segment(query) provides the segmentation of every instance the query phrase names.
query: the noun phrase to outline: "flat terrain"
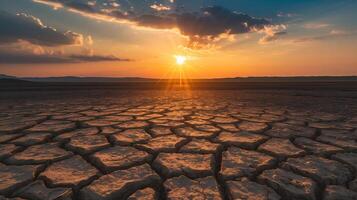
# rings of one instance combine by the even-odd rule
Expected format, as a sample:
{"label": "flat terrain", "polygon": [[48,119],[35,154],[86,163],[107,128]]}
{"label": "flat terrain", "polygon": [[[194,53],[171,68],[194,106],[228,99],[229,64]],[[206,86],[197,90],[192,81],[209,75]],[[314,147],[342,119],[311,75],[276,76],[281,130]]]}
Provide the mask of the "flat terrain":
{"label": "flat terrain", "polygon": [[39,200],[70,199],[83,200],[132,199],[149,200],[153,199],[198,200],[233,199],[262,200],[294,199],[309,200],[321,199],[328,200],[357,200],[357,92],[351,91],[321,90],[250,90],[170,91],[160,90],[130,91],[109,89],[103,90],[75,90],[53,91],[46,90],[6,91],[0,92],[0,195],[0,199],[18,199]]}

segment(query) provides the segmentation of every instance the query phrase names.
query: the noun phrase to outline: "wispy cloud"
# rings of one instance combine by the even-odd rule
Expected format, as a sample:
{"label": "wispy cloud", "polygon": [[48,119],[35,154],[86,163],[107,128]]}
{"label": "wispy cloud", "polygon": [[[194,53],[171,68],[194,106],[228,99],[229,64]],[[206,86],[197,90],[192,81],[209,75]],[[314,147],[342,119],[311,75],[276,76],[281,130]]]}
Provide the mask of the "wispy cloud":
{"label": "wispy cloud", "polygon": [[308,24],[304,24],[303,27],[306,29],[311,29],[315,30],[319,29],[323,29],[331,26],[331,24],[325,23],[306,23]]}
{"label": "wispy cloud", "polygon": [[41,55],[35,54],[28,54],[1,52],[0,53],[0,63],[3,64],[51,64],[70,63],[74,63],[97,62],[125,62],[132,61],[129,59],[123,59],[113,56],[88,55],[61,55],[39,54]]}
{"label": "wispy cloud", "polygon": [[328,33],[320,35],[315,36],[303,37],[293,40],[293,42],[298,43],[308,42],[317,41],[327,40],[336,38],[349,36],[356,35],[357,33],[356,31],[350,31],[334,29],[335,30],[332,30]]}
{"label": "wispy cloud", "polygon": [[298,16],[298,15],[293,13],[289,13],[279,12],[277,15],[277,17],[286,18],[292,18]]}

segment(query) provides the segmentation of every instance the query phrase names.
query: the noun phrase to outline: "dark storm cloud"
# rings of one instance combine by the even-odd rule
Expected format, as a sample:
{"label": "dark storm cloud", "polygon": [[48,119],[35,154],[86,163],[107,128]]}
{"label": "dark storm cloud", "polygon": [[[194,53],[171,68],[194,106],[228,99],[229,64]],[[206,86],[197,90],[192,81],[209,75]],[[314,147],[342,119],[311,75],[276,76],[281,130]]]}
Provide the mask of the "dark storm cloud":
{"label": "dark storm cloud", "polygon": [[[55,54],[47,53],[43,47],[56,47],[64,45],[76,45],[74,44],[83,45],[83,35],[69,31],[65,32],[60,32],[53,28],[45,26],[41,21],[41,20],[33,16],[25,14],[12,14],[0,11],[0,64],[35,64],[66,63],[98,62],[115,61],[131,61],[128,59],[123,59],[113,56],[91,55],[75,55]],[[90,10],[77,4],[75,6],[81,9]],[[39,49],[41,53],[35,53]]]}
{"label": "dark storm cloud", "polygon": [[[99,15],[103,16],[112,17],[118,20],[124,20],[129,21],[139,26],[148,27],[158,29],[169,29],[176,28],[180,31],[182,35],[186,36],[193,40],[201,41],[213,39],[224,33],[233,34],[239,34],[258,31],[271,24],[268,20],[264,19],[256,18],[218,6],[206,7],[196,11],[183,11],[176,9],[172,9],[163,12],[145,11],[145,8],[139,9],[124,10],[120,7],[108,7],[110,1],[106,0],[97,2],[96,4],[92,4],[87,0],[78,1],[70,0],[48,0],[45,2],[53,2],[60,3],[64,6],[87,14]],[[146,3],[146,7],[150,8],[150,3]]]}
{"label": "dark storm cloud", "polygon": [[270,22],[264,19],[257,19],[245,14],[233,12],[227,9],[220,7],[214,6],[216,7],[208,7],[201,10],[200,12],[188,13],[187,12],[179,14],[161,15],[158,16],[154,15],[142,15],[139,17],[131,19],[134,22],[141,26],[145,26],[155,28],[163,28],[161,29],[173,28],[175,27],[179,29],[182,34],[188,36],[201,36],[203,37],[207,36],[211,36],[215,37],[223,33],[238,34],[246,33],[255,30],[259,30],[270,24]]}
{"label": "dark storm cloud", "polygon": [[0,11],[0,43],[12,43],[16,42],[20,40],[24,40],[34,44],[45,46],[56,46],[65,45],[80,44],[82,41],[82,35],[74,32],[69,31],[65,32],[60,32],[53,28],[45,26],[39,19],[30,15],[24,14],[12,14],[5,12]]}
{"label": "dark storm cloud", "polygon": [[176,27],[176,17],[172,16],[158,16],[152,15],[146,14],[148,15],[143,15],[130,19],[130,21],[135,22],[137,25],[147,27],[159,29],[170,29]]}
{"label": "dark storm cloud", "polygon": [[270,22],[264,19],[260,19],[254,18],[248,15],[234,12],[224,8],[215,6],[202,9],[200,13],[185,13],[177,15],[177,26],[184,35],[192,36],[196,35],[201,36],[217,36],[223,33],[229,32],[231,34],[239,34],[261,29],[265,26],[270,24]]}
{"label": "dark storm cloud", "polygon": [[74,63],[97,62],[115,62],[113,61],[119,62],[123,62],[132,61],[129,59],[122,59],[114,56],[86,55],[50,55],[46,54],[40,55],[32,54],[12,53],[0,52],[0,63],[3,64],[49,64]]}

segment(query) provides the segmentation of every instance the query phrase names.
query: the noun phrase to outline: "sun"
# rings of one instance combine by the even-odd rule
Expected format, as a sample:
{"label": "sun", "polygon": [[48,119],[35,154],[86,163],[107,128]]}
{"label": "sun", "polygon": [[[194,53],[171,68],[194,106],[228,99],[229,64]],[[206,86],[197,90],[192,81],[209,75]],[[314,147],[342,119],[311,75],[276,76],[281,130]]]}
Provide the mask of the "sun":
{"label": "sun", "polygon": [[180,55],[176,55],[175,57],[176,61],[176,64],[179,65],[184,65],[187,59],[187,57]]}

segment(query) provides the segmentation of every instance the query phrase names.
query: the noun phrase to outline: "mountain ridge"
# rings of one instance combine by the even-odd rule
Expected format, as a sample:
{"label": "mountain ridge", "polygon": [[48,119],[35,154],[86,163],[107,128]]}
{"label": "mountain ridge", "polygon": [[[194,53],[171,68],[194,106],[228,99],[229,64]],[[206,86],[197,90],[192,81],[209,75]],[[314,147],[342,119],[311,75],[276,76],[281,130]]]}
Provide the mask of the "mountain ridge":
{"label": "mountain ridge", "polygon": [[[353,81],[357,81],[357,76],[263,76],[259,77],[236,77],[228,78],[196,79],[189,79],[189,81],[196,82],[258,82],[330,82]],[[4,74],[0,74],[0,79],[11,79],[36,82],[93,82],[91,83],[100,82],[136,82],[143,82],[164,81],[168,81],[168,79],[142,78],[144,77],[93,77],[71,76],[47,77],[18,77]],[[177,80],[176,78],[172,80]]]}

